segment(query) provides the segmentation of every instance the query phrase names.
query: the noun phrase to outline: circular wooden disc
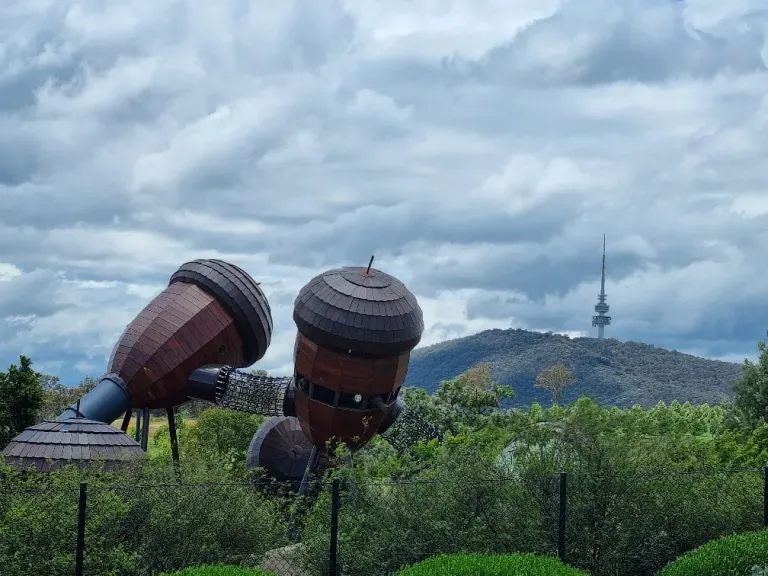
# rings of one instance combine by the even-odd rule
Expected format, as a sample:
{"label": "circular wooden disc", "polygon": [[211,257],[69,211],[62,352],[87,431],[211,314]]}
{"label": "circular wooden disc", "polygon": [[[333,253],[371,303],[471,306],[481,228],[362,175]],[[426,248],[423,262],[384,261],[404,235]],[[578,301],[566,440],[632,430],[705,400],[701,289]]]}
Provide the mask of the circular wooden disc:
{"label": "circular wooden disc", "polygon": [[300,481],[308,464],[313,446],[304,434],[297,418],[284,416],[275,416],[266,421],[253,437],[246,456],[246,467],[250,469],[260,467],[264,468],[271,476],[279,481]]}

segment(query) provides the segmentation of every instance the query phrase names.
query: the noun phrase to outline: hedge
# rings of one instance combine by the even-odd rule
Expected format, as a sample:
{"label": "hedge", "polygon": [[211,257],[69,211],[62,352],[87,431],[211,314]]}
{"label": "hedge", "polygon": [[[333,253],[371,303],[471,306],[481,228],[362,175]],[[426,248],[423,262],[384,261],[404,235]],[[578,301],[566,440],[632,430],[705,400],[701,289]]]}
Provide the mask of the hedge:
{"label": "hedge", "polygon": [[188,568],[170,573],[165,573],[160,576],[273,576],[270,573],[255,569],[250,569],[237,566],[215,565],[213,566],[203,566]]}
{"label": "hedge", "polygon": [[402,570],[399,576],[555,576],[587,576],[587,573],[563,564],[553,557],[539,556],[528,554],[519,555],[447,555],[437,556]]}
{"label": "hedge", "polygon": [[658,576],[746,576],[754,566],[764,567],[768,565],[768,531],[758,531],[722,537],[707,543],[681,556],[662,569]]}

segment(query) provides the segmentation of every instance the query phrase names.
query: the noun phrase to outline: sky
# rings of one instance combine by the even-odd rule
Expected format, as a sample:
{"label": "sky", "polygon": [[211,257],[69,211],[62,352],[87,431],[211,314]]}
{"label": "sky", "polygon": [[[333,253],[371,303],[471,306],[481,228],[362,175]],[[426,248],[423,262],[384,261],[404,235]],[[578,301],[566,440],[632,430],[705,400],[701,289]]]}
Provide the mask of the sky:
{"label": "sky", "polygon": [[294,0],[144,1],[4,0],[0,5],[0,367],[28,354],[38,369],[74,385],[85,375],[101,375],[120,332],[158,292],[181,263],[198,258],[221,258],[243,267],[261,284],[272,306],[275,330],[269,351],[257,366],[282,375],[292,371],[292,302],[302,286],[322,270],[345,265],[365,265],[374,253],[376,267],[400,278],[417,297],[425,315],[424,345],[493,328],[520,328],[594,336],[591,319],[599,288],[602,235],[607,234],[607,292],[613,320],[605,335],[728,360],[752,357],[768,326],[768,190],[768,7],[763,0],[418,0]]}

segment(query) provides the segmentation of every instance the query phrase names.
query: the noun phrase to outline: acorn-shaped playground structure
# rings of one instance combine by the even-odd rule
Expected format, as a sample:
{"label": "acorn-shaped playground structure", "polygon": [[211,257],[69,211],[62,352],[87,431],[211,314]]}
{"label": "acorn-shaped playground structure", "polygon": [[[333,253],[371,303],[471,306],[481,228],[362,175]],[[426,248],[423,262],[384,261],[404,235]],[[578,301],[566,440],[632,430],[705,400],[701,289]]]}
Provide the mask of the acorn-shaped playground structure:
{"label": "acorn-shaped playground structure", "polygon": [[[189,390],[189,378],[194,371],[206,365],[225,365],[237,368],[249,366],[263,357],[269,345],[273,326],[270,306],[258,283],[239,267],[220,260],[202,259],[184,263],[170,278],[169,285],[148,304],[126,328],[113,348],[106,374],[96,389],[83,398],[80,413],[88,418],[109,423],[128,410],[170,408],[185,403],[196,391]],[[61,414],[60,419],[75,416],[74,406]],[[204,398],[209,401],[214,396],[215,386],[211,385]]]}
{"label": "acorn-shaped playground structure", "polygon": [[300,292],[294,303],[293,319],[298,329],[294,352],[295,410],[303,431],[312,444],[322,451],[330,444],[343,443],[354,449],[364,445],[377,432],[397,399],[406,375],[411,351],[419,343],[424,329],[423,314],[414,295],[396,278],[370,266],[366,267],[346,267],[329,270],[313,278]]}

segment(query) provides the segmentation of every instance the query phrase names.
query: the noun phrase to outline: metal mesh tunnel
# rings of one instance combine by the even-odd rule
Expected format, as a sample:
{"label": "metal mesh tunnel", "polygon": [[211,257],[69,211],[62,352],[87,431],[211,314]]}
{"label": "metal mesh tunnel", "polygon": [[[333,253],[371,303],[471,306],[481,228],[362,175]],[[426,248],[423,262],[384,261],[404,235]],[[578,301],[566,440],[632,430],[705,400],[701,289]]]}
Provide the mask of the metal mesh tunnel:
{"label": "metal mesh tunnel", "polygon": [[216,404],[223,407],[254,414],[269,416],[279,416],[284,414],[284,406],[289,388],[292,382],[292,377],[273,377],[256,375],[233,370],[220,374],[219,384],[216,395]]}
{"label": "metal mesh tunnel", "polygon": [[431,423],[424,419],[420,412],[406,404],[402,403],[394,420],[388,428],[381,435],[384,439],[396,449],[402,452],[407,450],[415,443],[421,441],[428,441],[434,439],[441,440],[442,436],[441,431]]}

